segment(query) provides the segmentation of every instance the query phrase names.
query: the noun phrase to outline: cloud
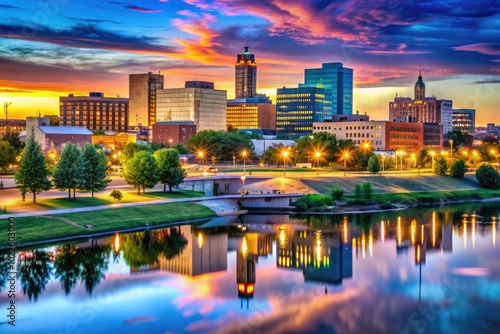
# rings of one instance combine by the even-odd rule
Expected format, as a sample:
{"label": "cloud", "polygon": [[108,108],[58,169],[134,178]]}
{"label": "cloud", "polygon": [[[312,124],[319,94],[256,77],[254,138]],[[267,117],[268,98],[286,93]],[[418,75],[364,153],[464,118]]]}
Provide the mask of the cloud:
{"label": "cloud", "polygon": [[500,83],[500,79],[498,80],[490,80],[476,81],[473,83],[478,84],[493,84]]}
{"label": "cloud", "polygon": [[496,43],[477,43],[473,44],[464,45],[460,46],[451,48],[458,51],[469,51],[476,52],[487,55],[500,55],[500,44]]}
{"label": "cloud", "polygon": [[24,9],[19,7],[9,5],[1,4],[0,3],[0,8],[3,9]]}
{"label": "cloud", "polygon": [[158,40],[155,38],[144,36],[135,36],[127,35],[103,29],[93,24],[77,24],[70,28],[58,30],[44,26],[38,26],[30,27],[18,25],[12,25],[0,24],[0,38],[48,43],[73,48],[81,48],[119,51],[136,53],[161,55],[165,56],[172,55],[175,51],[174,47],[157,44]]}
{"label": "cloud", "polygon": [[163,12],[163,10],[159,10],[149,9],[147,8],[130,5],[126,6],[127,9],[140,12],[147,13],[156,13]]}

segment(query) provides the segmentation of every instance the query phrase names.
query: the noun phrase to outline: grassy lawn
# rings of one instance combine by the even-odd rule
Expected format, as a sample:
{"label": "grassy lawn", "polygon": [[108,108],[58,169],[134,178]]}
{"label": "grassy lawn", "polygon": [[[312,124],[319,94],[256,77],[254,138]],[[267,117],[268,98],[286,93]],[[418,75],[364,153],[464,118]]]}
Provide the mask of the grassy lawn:
{"label": "grassy lawn", "polygon": [[[214,212],[206,207],[192,202],[181,202],[179,203],[172,203],[156,204],[123,208],[119,207],[96,211],[67,214],[55,215],[53,217],[65,218],[74,222],[81,226],[74,226],[55,218],[49,218],[44,216],[32,217],[22,217],[16,219],[16,238],[17,243],[39,241],[62,237],[85,235],[106,231],[111,231],[134,227],[146,226],[144,224],[154,225],[162,223],[179,221],[216,216]],[[0,233],[0,246],[5,246],[7,243],[7,233]],[[0,220],[0,229],[7,232],[7,218]],[[91,230],[84,227],[89,224],[95,226]]]}
{"label": "grassy lawn", "polygon": [[500,197],[500,190],[480,189],[473,191],[455,191],[433,192],[402,193],[374,194],[374,200],[383,203],[403,204],[434,203],[438,203],[442,201],[453,201],[466,200],[483,199],[496,198]]}
{"label": "grassy lawn", "polygon": [[[32,203],[30,197],[27,197],[25,202],[17,201],[13,204],[9,205],[7,209],[9,213],[20,213],[32,211],[39,211],[60,209],[88,207],[114,204],[118,203],[108,195],[112,191],[106,191],[106,194],[97,194],[94,198],[88,197],[82,197],[82,194],[76,194],[76,200],[69,201],[67,197],[67,193],[61,193],[63,196],[56,198],[41,198],[37,199],[37,203]],[[138,195],[136,191],[122,191],[123,195],[122,203],[132,203],[166,199],[189,198],[205,196],[203,193],[187,190],[183,190],[170,193],[156,192],[149,191],[144,194]]]}

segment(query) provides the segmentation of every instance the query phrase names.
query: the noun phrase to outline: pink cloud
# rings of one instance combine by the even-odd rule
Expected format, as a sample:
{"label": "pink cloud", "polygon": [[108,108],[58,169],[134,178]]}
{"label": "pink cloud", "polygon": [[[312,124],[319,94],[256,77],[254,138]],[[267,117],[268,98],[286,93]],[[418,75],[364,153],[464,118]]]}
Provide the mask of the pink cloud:
{"label": "pink cloud", "polygon": [[473,44],[470,44],[456,47],[452,47],[452,49],[459,51],[472,51],[480,53],[487,55],[500,55],[500,44],[492,43],[477,43]]}

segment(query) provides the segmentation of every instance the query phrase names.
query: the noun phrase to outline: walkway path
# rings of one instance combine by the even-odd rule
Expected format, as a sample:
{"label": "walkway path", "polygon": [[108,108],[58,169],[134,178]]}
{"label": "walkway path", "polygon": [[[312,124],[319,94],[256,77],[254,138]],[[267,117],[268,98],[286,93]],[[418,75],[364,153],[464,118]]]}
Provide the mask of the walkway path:
{"label": "walkway path", "polygon": [[57,219],[74,226],[79,227],[84,227],[80,225],[75,222],[65,218],[59,217],[49,216],[45,216],[43,217]]}

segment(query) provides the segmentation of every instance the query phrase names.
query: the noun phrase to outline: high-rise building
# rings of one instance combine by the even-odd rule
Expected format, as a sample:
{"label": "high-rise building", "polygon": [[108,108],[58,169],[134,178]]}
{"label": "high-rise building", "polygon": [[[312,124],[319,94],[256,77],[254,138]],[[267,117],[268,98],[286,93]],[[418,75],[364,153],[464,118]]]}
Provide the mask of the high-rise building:
{"label": "high-rise building", "polygon": [[63,126],[72,126],[85,127],[92,131],[97,130],[121,132],[126,132],[128,128],[129,102],[129,98],[111,97],[104,97],[104,93],[94,92],[90,92],[88,96],[75,96],[71,94],[67,97],[60,97],[60,124]]}
{"label": "high-rise building", "polygon": [[276,105],[273,105],[268,97],[263,95],[258,97],[237,99],[227,101],[227,113],[226,118],[227,128],[231,127],[235,129],[263,129],[276,130]]}
{"label": "high-rise building", "polygon": [[311,135],[313,131],[313,122],[323,122],[329,115],[325,107],[329,102],[325,99],[325,89],[314,87],[300,87],[296,88],[282,88],[277,90],[276,125],[277,134],[282,134],[297,138],[306,135]]}
{"label": "high-rise building", "polygon": [[235,98],[238,99],[250,97],[254,97],[256,94],[257,66],[255,59],[255,55],[248,52],[249,47],[244,47],[245,51],[237,55],[237,60],[235,66]]}
{"label": "high-rise building", "polygon": [[414,99],[407,97],[395,97],[394,101],[389,103],[389,117],[391,121],[399,121],[415,123],[438,123],[443,125],[443,133],[445,134],[452,130],[452,100],[440,100],[433,96],[429,97],[425,97],[426,89],[425,84],[420,73],[414,87]]}
{"label": "high-rise building", "polygon": [[323,88],[325,91],[325,100],[330,102],[324,106],[327,114],[346,115],[352,114],[353,102],[353,70],[349,68],[345,68],[341,62],[334,62],[332,63],[323,63],[321,68],[305,69],[305,83],[298,86],[301,87],[314,87]]}
{"label": "high-rise building", "polygon": [[475,135],[475,109],[452,109],[452,130],[458,130],[464,133],[467,133],[471,135]]}
{"label": "high-rise building", "polygon": [[214,89],[214,84],[210,82],[192,81],[188,81],[184,88],[163,89],[157,91],[157,101],[156,122],[171,121],[191,121],[195,123],[197,131],[212,130],[221,131],[226,131],[226,111],[227,91]]}
{"label": "high-rise building", "polygon": [[164,85],[164,76],[160,74],[154,74],[151,72],[144,74],[129,74],[129,126],[132,130],[138,127],[145,128],[149,128],[156,122],[157,106],[157,91],[163,89]]}

